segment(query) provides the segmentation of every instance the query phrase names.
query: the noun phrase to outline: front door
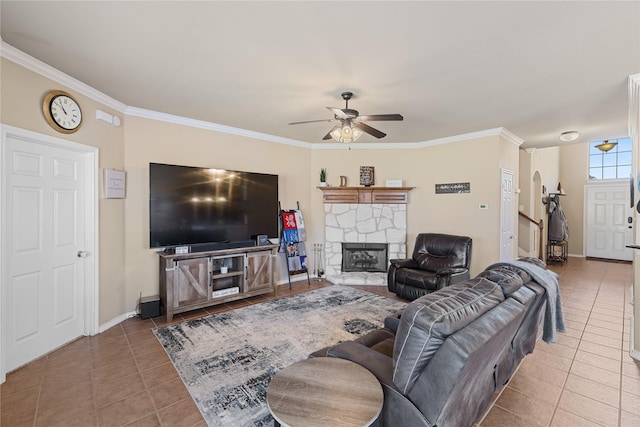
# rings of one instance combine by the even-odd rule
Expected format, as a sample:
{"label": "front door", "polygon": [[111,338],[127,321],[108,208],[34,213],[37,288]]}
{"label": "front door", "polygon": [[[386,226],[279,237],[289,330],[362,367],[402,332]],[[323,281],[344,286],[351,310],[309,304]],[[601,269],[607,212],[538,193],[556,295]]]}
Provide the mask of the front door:
{"label": "front door", "polygon": [[633,217],[633,210],[630,206],[630,191],[628,182],[619,183],[591,185],[586,187],[586,213],[585,217],[586,227],[586,257],[632,261],[633,251],[625,246],[633,243],[633,237],[632,224],[629,219]]}
{"label": "front door", "polygon": [[[19,132],[3,132],[2,170],[3,192],[3,241],[2,256],[4,263],[2,286],[2,318],[3,322],[2,349],[5,357],[2,375],[80,336],[90,329],[86,324],[86,283],[92,281],[93,264],[86,261],[92,255],[91,240],[86,234],[87,222],[92,222],[86,208],[92,204],[87,198],[87,182],[95,182],[87,172],[93,172],[89,154],[51,144],[52,138],[44,136],[26,137]],[[88,197],[93,197],[91,190]]]}

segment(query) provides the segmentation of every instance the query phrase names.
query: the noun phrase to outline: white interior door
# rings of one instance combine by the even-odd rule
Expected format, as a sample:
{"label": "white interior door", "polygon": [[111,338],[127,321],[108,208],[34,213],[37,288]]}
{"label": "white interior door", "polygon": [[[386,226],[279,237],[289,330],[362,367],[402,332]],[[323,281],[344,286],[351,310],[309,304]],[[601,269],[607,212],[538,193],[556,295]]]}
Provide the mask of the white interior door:
{"label": "white interior door", "polygon": [[515,257],[514,252],[515,244],[514,217],[515,219],[514,203],[513,199],[514,195],[514,187],[513,183],[514,177],[514,172],[507,170],[502,170],[501,175],[501,238],[500,261],[512,261]]}
{"label": "white interior door", "polygon": [[586,209],[585,222],[586,256],[599,258],[632,261],[633,251],[624,246],[633,243],[633,235],[632,224],[628,219],[633,217],[633,210],[630,206],[630,191],[628,182],[621,183],[596,185],[587,186],[585,199]]}
{"label": "white interior door", "polygon": [[93,261],[88,258],[93,252],[91,233],[91,206],[92,190],[87,196],[87,183],[93,182],[90,154],[46,143],[47,137],[41,140],[3,132],[3,203],[3,245],[2,318],[3,322],[2,347],[4,359],[3,374],[16,368],[86,333],[96,325],[87,326],[87,316],[94,312],[87,305],[87,287],[92,281]]}

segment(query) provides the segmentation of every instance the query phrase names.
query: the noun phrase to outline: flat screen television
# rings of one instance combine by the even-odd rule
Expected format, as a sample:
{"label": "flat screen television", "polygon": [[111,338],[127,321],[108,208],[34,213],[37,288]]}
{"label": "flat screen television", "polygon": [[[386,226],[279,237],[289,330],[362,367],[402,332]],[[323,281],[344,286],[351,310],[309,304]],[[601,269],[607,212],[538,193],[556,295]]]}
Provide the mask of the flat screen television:
{"label": "flat screen television", "polygon": [[278,175],[174,165],[154,163],[149,163],[150,189],[150,248],[217,243],[247,242],[257,235],[278,236]]}

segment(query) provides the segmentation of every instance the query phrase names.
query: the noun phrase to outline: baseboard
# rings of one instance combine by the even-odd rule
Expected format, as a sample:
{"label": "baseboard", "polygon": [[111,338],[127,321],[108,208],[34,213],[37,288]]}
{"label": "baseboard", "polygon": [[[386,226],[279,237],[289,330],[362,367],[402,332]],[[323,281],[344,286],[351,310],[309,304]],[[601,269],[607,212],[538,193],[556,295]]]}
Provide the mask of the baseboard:
{"label": "baseboard", "polygon": [[[301,275],[291,276],[290,282],[293,283],[303,281],[307,282],[307,276],[304,274],[299,274]],[[277,282],[276,286],[280,286],[287,285],[288,287],[289,281],[289,280],[285,278]],[[310,280],[316,278],[310,274],[309,277]]]}
{"label": "baseboard", "polygon": [[[123,314],[111,320],[100,325],[98,329],[98,333],[102,333],[111,328],[130,318],[137,316],[139,314],[135,311]],[[306,275],[291,276],[291,283],[302,281],[306,281],[307,279]],[[280,280],[277,284],[277,286],[287,285],[288,287],[289,281],[287,280]],[[310,280],[313,277],[309,276]]]}
{"label": "baseboard", "polygon": [[[135,311],[123,314],[111,320],[100,325],[98,329],[98,333],[102,333],[111,328],[130,318],[137,316],[139,314]],[[292,276],[291,279],[291,283],[302,281],[306,281],[307,279],[306,275],[300,274],[302,275]],[[290,281],[286,280],[280,280],[277,284],[277,286],[288,285]],[[312,279],[311,274],[308,278]]]}
{"label": "baseboard", "polygon": [[104,332],[112,327],[117,325],[126,320],[133,317],[137,316],[139,314],[138,313],[134,311],[132,312],[126,313],[119,316],[105,323],[100,325],[98,329],[98,333],[100,333]]}
{"label": "baseboard", "polygon": [[629,344],[630,342],[629,355],[634,359],[640,361],[640,350],[637,350],[634,341],[635,341],[634,336],[635,338],[634,327],[634,318],[633,314],[630,318],[630,337]]}

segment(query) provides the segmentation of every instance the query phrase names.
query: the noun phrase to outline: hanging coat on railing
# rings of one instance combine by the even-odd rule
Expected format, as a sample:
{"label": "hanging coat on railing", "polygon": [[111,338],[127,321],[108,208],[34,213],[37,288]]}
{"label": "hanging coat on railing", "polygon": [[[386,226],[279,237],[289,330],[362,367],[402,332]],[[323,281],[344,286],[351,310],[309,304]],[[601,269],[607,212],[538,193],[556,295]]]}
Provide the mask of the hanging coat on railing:
{"label": "hanging coat on railing", "polygon": [[569,239],[569,233],[568,222],[557,198],[553,198],[549,200],[549,220],[548,239],[552,241],[563,241]]}

